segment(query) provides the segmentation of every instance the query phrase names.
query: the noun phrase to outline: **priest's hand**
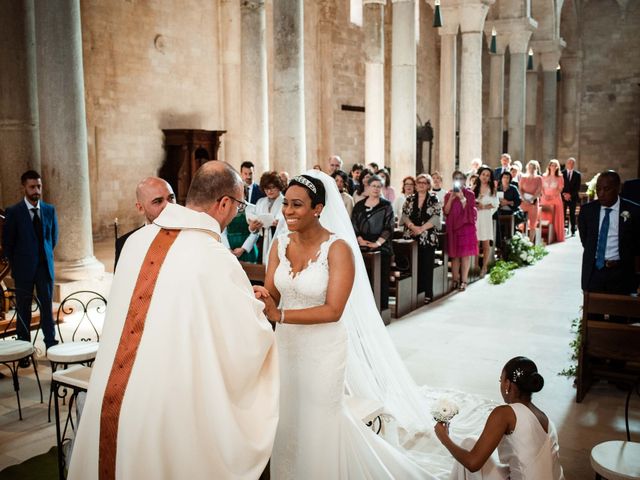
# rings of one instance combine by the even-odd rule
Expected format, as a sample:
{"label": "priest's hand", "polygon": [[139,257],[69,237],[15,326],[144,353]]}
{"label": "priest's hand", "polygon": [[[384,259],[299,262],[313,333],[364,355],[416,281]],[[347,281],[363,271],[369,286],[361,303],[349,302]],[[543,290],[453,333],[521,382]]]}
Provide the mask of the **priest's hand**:
{"label": "priest's hand", "polygon": [[270,295],[267,289],[266,288],[262,286],[254,285],[253,288],[254,294],[256,298],[257,299],[262,300],[270,297]]}

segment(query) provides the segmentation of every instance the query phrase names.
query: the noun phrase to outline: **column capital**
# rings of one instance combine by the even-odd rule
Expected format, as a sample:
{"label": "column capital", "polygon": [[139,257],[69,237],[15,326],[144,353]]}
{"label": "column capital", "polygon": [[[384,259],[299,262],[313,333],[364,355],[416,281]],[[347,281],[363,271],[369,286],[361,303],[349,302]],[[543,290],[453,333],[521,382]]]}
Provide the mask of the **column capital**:
{"label": "column capital", "polygon": [[566,42],[561,38],[551,40],[532,40],[530,43],[532,48],[536,54],[540,54],[540,63],[541,61],[543,71],[555,71],[562,53],[562,49],[566,46]]}
{"label": "column capital", "polygon": [[502,34],[507,37],[507,44],[511,53],[526,53],[528,50],[529,41],[533,31],[536,30],[538,25],[536,21],[528,17],[519,17],[521,18],[498,19],[485,22],[485,34],[490,36],[493,28],[495,28],[498,35]]}
{"label": "column capital", "polygon": [[495,0],[459,0],[460,24],[461,33],[471,33],[473,32],[482,33],[486,16],[491,5],[495,4]]}
{"label": "column capital", "polygon": [[252,11],[263,9],[265,5],[265,1],[263,0],[242,0],[241,4],[241,8],[244,9]]}

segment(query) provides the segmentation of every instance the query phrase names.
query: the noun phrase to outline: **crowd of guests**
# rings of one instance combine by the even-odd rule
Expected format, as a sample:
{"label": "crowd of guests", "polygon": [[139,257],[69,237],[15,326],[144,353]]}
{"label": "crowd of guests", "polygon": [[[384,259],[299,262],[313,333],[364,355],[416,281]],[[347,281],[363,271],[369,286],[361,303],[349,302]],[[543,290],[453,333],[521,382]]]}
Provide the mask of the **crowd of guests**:
{"label": "crowd of guests", "polygon": [[[512,216],[514,225],[528,232],[532,241],[536,240],[536,229],[541,221],[553,224],[556,242],[565,239],[565,207],[569,207],[569,231],[574,235],[576,228],[575,212],[581,180],[573,158],[567,160],[565,170],[561,170],[559,162],[551,159],[543,175],[538,161],[530,160],[524,170],[520,161],[513,161],[505,152],[500,159],[500,166],[494,169],[475,158],[466,172],[454,171],[449,188],[442,187],[445,181],[439,172],[403,178],[400,192],[392,187],[390,171],[374,163],[365,164],[356,163],[347,171],[341,158],[337,155],[330,157],[324,167],[318,164],[313,168],[326,172],[334,178],[362,250],[380,252],[382,265],[381,308],[387,308],[393,254],[391,241],[398,230],[405,239],[415,239],[418,243],[418,292],[424,294],[427,302],[433,298],[433,272],[436,249],[439,243],[438,233],[446,226],[447,235],[446,250],[451,261],[453,289],[465,291],[473,258],[480,255],[480,276],[485,276],[492,260],[492,245],[498,245],[512,232],[500,231],[499,216]],[[254,182],[254,165],[246,161],[241,167],[241,174],[246,183],[245,201],[252,205],[232,222],[227,233],[231,249],[242,261],[263,262],[279,220],[286,175],[275,171],[263,173],[258,183]]]}

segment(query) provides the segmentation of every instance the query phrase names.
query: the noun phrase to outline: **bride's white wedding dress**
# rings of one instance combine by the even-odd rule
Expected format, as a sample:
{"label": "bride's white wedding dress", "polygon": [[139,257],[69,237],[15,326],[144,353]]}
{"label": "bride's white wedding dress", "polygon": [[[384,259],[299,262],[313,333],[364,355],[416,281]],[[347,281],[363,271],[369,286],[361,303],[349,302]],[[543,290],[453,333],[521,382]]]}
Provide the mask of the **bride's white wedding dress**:
{"label": "bride's white wedding dress", "polygon": [[[274,275],[274,282],[281,295],[281,306],[287,309],[306,308],[324,304],[328,279],[327,254],[336,237],[346,241],[354,253],[355,271],[353,287],[340,322],[318,325],[278,325],[276,332],[281,371],[280,420],[271,462],[271,471],[275,480],[291,478],[353,479],[424,478],[448,479],[455,461],[434,435],[431,405],[444,395],[460,406],[460,413],[451,423],[450,432],[455,441],[480,434],[489,413],[497,404],[482,398],[460,392],[437,390],[416,385],[391,341],[376,306],[365,267],[350,220],[333,179],[324,173],[313,170],[305,173],[321,180],[326,190],[326,202],[320,217],[321,225],[335,235],[322,246],[317,260],[293,277],[285,252],[289,241],[286,223],[281,221],[274,237],[278,239],[280,263]],[[387,421],[379,437],[348,412],[344,402],[346,391],[355,397],[374,400],[383,405]]]}
{"label": "bride's white wedding dress", "polygon": [[[274,480],[293,479],[425,479],[434,478],[368,428],[347,409],[344,399],[347,350],[347,332],[343,321],[310,325],[278,324],[276,330],[281,375],[280,418],[271,460],[271,475]],[[278,237],[279,265],[274,274],[274,283],[281,296],[281,309],[303,309],[324,304],[329,280],[328,251],[337,237],[333,235],[321,245],[317,259],[294,276],[286,252],[289,241],[289,234]]]}

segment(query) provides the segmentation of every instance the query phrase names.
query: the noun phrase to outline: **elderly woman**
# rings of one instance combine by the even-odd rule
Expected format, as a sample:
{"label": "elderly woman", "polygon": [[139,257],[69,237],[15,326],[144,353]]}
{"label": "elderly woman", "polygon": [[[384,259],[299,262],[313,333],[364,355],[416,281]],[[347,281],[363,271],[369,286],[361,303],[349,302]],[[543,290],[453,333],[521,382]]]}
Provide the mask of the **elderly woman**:
{"label": "elderly woman", "polygon": [[402,222],[404,226],[404,237],[416,239],[418,243],[418,292],[425,292],[425,304],[433,299],[433,272],[436,247],[438,243],[437,231],[441,224],[441,205],[436,196],[429,191],[432,186],[432,178],[427,174],[421,174],[416,177],[416,193],[408,197],[403,207]]}
{"label": "elderly woman", "polygon": [[352,213],[354,205],[354,201],[351,195],[348,193],[347,189],[349,178],[346,172],[339,170],[335,170],[331,175],[335,182],[339,192],[340,192],[343,202],[349,216],[350,218]]}
{"label": "elderly woman", "polygon": [[[247,213],[247,220],[251,234],[250,238],[253,242],[253,245],[248,245],[251,247],[261,241],[262,263],[266,263],[270,246],[279,220],[283,218],[282,211],[283,194],[284,186],[279,173],[275,171],[263,173],[260,179],[260,188],[265,192],[266,196],[258,200],[254,209]],[[265,224],[264,221],[269,221],[269,224]],[[237,256],[238,252],[234,251]]]}
{"label": "elderly woman", "polygon": [[464,292],[467,286],[471,257],[478,255],[478,244],[476,228],[477,212],[474,193],[465,187],[465,175],[460,171],[453,171],[453,188],[445,195],[443,211],[446,217],[447,247],[448,254],[451,259],[453,288]]}
{"label": "elderly woman", "polygon": [[393,236],[395,220],[392,204],[381,196],[382,184],[381,178],[376,174],[368,176],[367,184],[368,196],[355,204],[352,214],[352,222],[358,243],[364,251],[380,251],[381,255],[381,310],[388,309],[389,285],[391,257],[393,252],[391,243]]}

